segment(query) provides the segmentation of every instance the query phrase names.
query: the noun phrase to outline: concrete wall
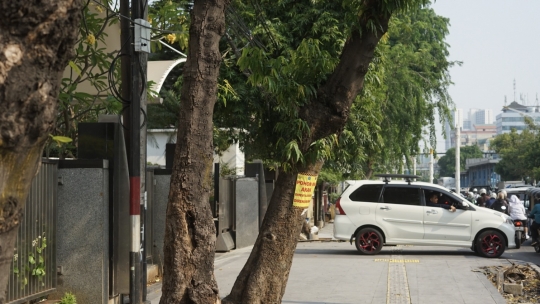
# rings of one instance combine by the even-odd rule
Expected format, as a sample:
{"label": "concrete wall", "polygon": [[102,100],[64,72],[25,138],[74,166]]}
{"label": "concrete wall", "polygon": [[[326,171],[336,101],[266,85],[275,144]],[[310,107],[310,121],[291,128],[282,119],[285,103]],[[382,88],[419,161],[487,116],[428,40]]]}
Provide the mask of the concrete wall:
{"label": "concrete wall", "polygon": [[108,161],[94,161],[101,164],[100,168],[59,168],[58,174],[60,181],[58,188],[58,208],[57,243],[57,266],[62,270],[58,277],[57,292],[48,299],[60,299],[67,292],[72,292],[77,298],[77,304],[89,304],[108,303],[109,273],[109,206],[108,202],[109,194],[109,182]]}
{"label": "concrete wall", "polygon": [[152,259],[152,263],[158,265],[160,274],[162,275],[163,261],[163,246],[165,230],[165,224],[166,214],[170,184],[170,170],[162,170],[154,170],[155,185],[154,188],[154,195],[152,203],[152,212],[153,216],[152,221],[152,236],[153,242]]}

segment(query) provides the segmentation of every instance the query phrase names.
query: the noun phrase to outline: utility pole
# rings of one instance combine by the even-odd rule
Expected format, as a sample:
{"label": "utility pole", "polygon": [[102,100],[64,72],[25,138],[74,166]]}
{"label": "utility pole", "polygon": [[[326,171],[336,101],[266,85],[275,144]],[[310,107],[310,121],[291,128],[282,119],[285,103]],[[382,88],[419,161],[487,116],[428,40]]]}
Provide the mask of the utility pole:
{"label": "utility pole", "polygon": [[131,239],[129,257],[129,298],[130,304],[141,304],[146,296],[146,276],[142,277],[142,268],[146,267],[141,240],[144,240],[144,230],[142,225],[141,209],[145,209],[145,201],[141,192],[144,188],[144,182],[146,158],[146,134],[143,130],[141,115],[145,110],[146,82],[146,54],[150,50],[149,31],[149,24],[144,19],[147,0],[132,0],[130,5],[130,0],[120,0],[121,26],[121,43],[122,47],[121,54],[122,98],[124,103],[123,114],[123,125],[126,131],[125,135],[130,183],[129,202],[129,208]]}
{"label": "utility pole", "polygon": [[[132,33],[131,56],[130,60],[131,68],[131,103],[129,109],[130,118],[129,129],[129,138],[130,140],[128,158],[130,182],[130,212],[131,234],[130,265],[130,297],[130,304],[140,304],[142,301],[141,286],[141,261],[140,250],[141,246],[140,229],[141,224],[140,211],[141,200],[140,155],[140,128],[141,124],[140,113],[140,99],[142,90],[139,54],[134,48],[136,43],[135,38],[136,31],[135,24],[132,23],[130,33]],[[139,0],[131,0],[131,21],[141,17]]]}
{"label": "utility pole", "polygon": [[456,147],[455,152],[456,156],[455,163],[455,183],[456,193],[460,193],[460,147],[461,143],[460,136],[460,130],[461,126],[459,124],[459,120],[460,119],[456,118]]}

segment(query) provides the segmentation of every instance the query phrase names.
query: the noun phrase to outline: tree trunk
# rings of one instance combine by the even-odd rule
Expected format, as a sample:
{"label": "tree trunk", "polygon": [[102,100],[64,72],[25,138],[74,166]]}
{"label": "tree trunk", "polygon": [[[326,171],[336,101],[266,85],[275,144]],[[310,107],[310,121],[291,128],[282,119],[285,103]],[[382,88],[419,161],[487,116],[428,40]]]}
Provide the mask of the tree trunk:
{"label": "tree trunk", "polygon": [[6,302],[6,291],[17,231],[24,210],[24,206],[31,182],[39,167],[43,146],[54,124],[57,111],[57,101],[62,73],[73,54],[73,46],[76,42],[82,6],[80,0],[15,1],[11,0],[0,0],[0,304]]}
{"label": "tree trunk", "polygon": [[212,118],[214,105],[217,99],[217,81],[221,59],[218,42],[225,31],[225,10],[229,0],[200,1],[196,0],[191,15],[190,35],[188,57],[184,67],[177,142],[173,167],[167,212],[164,245],[164,275],[160,304],[177,303],[219,303],[220,299],[214,275],[214,263],[216,232],[209,201],[212,178],[213,158],[213,129]]}
{"label": "tree trunk", "polygon": [[[301,209],[292,208],[292,200],[295,187],[296,174],[288,172],[280,172],[271,200],[256,242],[249,258],[237,279],[229,296],[224,299],[224,303],[280,303],[284,294],[302,220],[300,216]],[[316,99],[299,109],[300,117],[307,122],[310,127],[310,134],[305,134],[300,146],[303,153],[309,150],[311,144],[317,140],[341,131],[345,125],[352,103],[363,87],[364,78],[372,59],[375,48],[382,35],[387,31],[390,15],[382,13],[374,19],[378,18],[379,25],[377,33],[370,29],[367,18],[362,15],[359,21],[360,30],[353,30],[345,45],[338,65],[327,81],[325,85],[319,89]],[[367,1],[364,12],[382,12],[380,1]],[[308,165],[302,172],[307,172],[318,175],[323,161]]]}
{"label": "tree trunk", "polygon": [[[296,183],[296,174],[289,172],[280,171],[273,194],[257,239],[249,258],[239,275],[229,295],[223,300],[223,304],[232,303],[280,303],[283,296],[288,278],[294,252],[304,219],[301,215],[303,209],[291,206]],[[324,162],[319,162],[302,170],[303,173],[318,174]]]}

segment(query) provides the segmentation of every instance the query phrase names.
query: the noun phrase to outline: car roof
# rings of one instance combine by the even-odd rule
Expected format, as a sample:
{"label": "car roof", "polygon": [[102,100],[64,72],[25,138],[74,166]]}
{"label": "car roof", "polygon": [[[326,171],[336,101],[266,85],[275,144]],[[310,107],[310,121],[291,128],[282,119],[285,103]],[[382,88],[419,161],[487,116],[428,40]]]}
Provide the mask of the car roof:
{"label": "car roof", "polygon": [[[428,187],[436,188],[447,192],[451,192],[451,191],[444,187],[437,184],[435,184],[424,182],[410,182],[399,180],[394,180],[390,181],[387,183],[381,180],[347,180],[346,182],[352,186],[353,185],[357,186],[355,185],[374,184],[382,184],[382,185],[386,184],[391,186],[394,185],[406,185]],[[350,187],[353,188],[357,188],[355,187]]]}
{"label": "car roof", "polygon": [[503,190],[507,192],[508,193],[519,193],[523,192],[524,193],[535,187],[529,186],[531,187],[523,187],[511,188],[507,188],[501,189],[501,191]]}

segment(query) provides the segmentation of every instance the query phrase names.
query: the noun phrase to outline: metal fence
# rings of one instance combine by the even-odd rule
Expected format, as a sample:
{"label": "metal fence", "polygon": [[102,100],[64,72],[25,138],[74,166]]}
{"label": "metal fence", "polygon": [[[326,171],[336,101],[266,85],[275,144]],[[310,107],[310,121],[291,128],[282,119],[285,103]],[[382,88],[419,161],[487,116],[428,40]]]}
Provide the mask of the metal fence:
{"label": "metal fence", "polygon": [[7,303],[13,304],[26,302],[46,295],[54,291],[56,287],[56,242],[55,238],[56,222],[57,186],[57,165],[55,161],[44,160],[38,174],[34,179],[26,202],[23,221],[19,226],[7,292]]}

